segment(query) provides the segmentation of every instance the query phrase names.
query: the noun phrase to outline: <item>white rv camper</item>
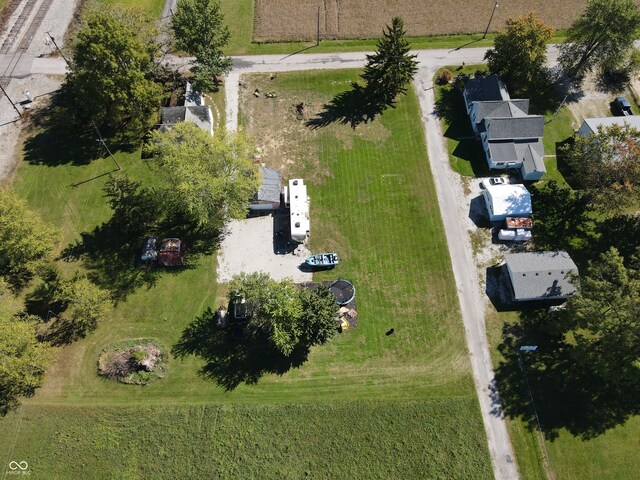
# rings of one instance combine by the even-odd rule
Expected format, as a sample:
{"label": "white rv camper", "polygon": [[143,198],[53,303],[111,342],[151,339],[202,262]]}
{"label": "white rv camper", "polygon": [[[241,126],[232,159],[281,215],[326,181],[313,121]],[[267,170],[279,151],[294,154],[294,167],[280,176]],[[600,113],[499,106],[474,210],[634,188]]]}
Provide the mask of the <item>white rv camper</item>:
{"label": "white rv camper", "polygon": [[301,243],[305,241],[309,236],[310,230],[310,225],[309,206],[310,200],[307,194],[307,189],[303,179],[290,179],[288,185],[284,190],[284,195],[285,203],[290,209],[290,232],[292,240]]}

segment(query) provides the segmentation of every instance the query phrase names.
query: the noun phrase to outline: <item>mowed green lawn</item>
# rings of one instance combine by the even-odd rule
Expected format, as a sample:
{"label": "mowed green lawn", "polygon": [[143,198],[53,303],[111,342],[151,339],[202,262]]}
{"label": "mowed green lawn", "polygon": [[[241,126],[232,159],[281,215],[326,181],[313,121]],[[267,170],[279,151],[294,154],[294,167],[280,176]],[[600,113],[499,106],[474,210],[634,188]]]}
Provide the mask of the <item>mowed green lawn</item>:
{"label": "mowed green lawn", "polygon": [[293,479],[354,478],[413,478],[470,479],[491,478],[482,425],[467,417],[475,407],[473,397],[425,402],[325,402],[291,405],[191,405],[90,408],[86,407],[25,407],[22,420],[15,414],[2,421],[18,433],[0,436],[0,450],[4,458],[28,462],[32,478],[62,479],[77,478],[165,478],[169,479],[206,478],[252,479],[263,478]]}
{"label": "mowed green lawn", "polygon": [[165,0],[96,0],[96,1],[105,3],[116,4],[121,4],[130,7],[135,7],[146,11],[150,14],[158,18],[161,16],[165,4]]}
{"label": "mowed green lawn", "polygon": [[[36,472],[46,478],[91,477],[105,470],[115,478],[168,477],[213,475],[220,478],[301,477],[491,478],[491,468],[486,439],[471,377],[453,278],[423,137],[416,97],[412,92],[376,121],[388,132],[382,140],[362,136],[343,125],[319,130],[314,142],[319,156],[300,168],[307,171],[312,199],[313,248],[334,245],[344,258],[338,270],[320,275],[316,279],[347,277],[356,284],[360,326],[314,348],[305,363],[280,375],[266,374],[254,385],[241,385],[229,391],[197,374],[204,361],[198,358],[170,359],[167,378],[145,387],[116,384],[96,376],[96,357],[105,345],[128,338],[154,337],[171,349],[191,321],[209,307],[217,307],[222,290],[216,287],[215,256],[201,257],[194,269],[162,275],[155,285],[146,285],[132,275],[131,293],[117,305],[112,318],[85,339],[59,351],[59,361],[49,370],[45,384],[19,411],[0,420],[0,456],[25,459]],[[71,159],[56,165],[23,162],[12,184],[44,216],[63,230],[62,249],[111,216],[102,194],[105,176],[115,165],[107,158],[76,166]],[[305,93],[329,100],[357,77],[357,72],[279,74],[278,90]],[[116,154],[126,173],[148,185],[156,182],[153,172],[138,152]],[[331,180],[315,183],[310,164],[320,161]],[[82,260],[58,262],[66,275],[84,267]],[[395,334],[384,335],[393,326]]]}

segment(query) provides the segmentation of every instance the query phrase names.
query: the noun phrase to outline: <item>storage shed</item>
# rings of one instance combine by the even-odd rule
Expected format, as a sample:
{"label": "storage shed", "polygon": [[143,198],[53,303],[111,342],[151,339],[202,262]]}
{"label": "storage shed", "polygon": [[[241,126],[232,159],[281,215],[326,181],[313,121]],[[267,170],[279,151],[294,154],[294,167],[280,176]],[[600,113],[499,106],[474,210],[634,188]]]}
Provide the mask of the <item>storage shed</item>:
{"label": "storage shed", "polygon": [[541,252],[532,252],[505,254],[505,268],[510,280],[511,291],[513,300],[517,302],[566,299],[578,291],[573,279],[578,275],[578,270],[574,262],[566,251],[543,251]]}

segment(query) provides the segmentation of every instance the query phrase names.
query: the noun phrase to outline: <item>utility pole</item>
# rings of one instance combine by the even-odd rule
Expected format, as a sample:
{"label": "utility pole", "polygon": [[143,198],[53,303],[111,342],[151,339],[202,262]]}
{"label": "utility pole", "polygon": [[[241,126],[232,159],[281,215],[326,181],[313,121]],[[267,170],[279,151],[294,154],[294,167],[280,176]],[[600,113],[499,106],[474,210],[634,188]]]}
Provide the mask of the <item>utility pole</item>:
{"label": "utility pole", "polygon": [[16,111],[19,115],[21,118],[22,116],[22,114],[8,95],[3,87],[0,82],[0,89],[2,92],[6,97],[8,99],[12,106]]}
{"label": "utility pole", "polygon": [[551,480],[555,480],[555,473],[552,468],[550,458],[546,446],[544,434],[542,430],[537,409],[535,403],[531,388],[525,368],[521,353],[524,351],[536,351],[538,346],[521,346],[517,351],[519,367],[524,376],[526,385],[533,409],[536,421],[540,444],[541,444],[544,462],[548,474]]}
{"label": "utility pole", "polygon": [[320,5],[318,5],[317,20],[317,41],[316,46],[319,46],[320,42]]}
{"label": "utility pole", "polygon": [[59,47],[56,42],[54,37],[47,31],[46,33],[49,37],[53,43],[59,53],[69,67],[70,67],[69,61],[67,59],[64,55]]}
{"label": "utility pole", "polygon": [[496,1],[493,8],[493,9],[489,22],[482,37],[482,39],[485,39],[489,29],[496,10],[499,7],[498,2],[497,0]]}
{"label": "utility pole", "polygon": [[91,118],[91,122],[97,133],[99,138],[99,141],[104,147],[109,154],[116,165],[118,170],[122,170],[121,166],[119,164],[108,147],[101,134],[94,120],[92,119]]}

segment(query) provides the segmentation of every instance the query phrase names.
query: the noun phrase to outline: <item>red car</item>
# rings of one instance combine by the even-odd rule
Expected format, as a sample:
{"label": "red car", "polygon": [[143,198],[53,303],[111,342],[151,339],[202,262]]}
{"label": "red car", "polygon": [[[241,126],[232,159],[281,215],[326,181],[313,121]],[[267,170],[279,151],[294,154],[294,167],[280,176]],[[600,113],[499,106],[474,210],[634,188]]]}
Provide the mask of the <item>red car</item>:
{"label": "red car", "polygon": [[157,261],[158,265],[168,267],[180,266],[184,265],[184,256],[186,252],[186,243],[177,238],[166,238],[161,241],[159,251],[158,249]]}

